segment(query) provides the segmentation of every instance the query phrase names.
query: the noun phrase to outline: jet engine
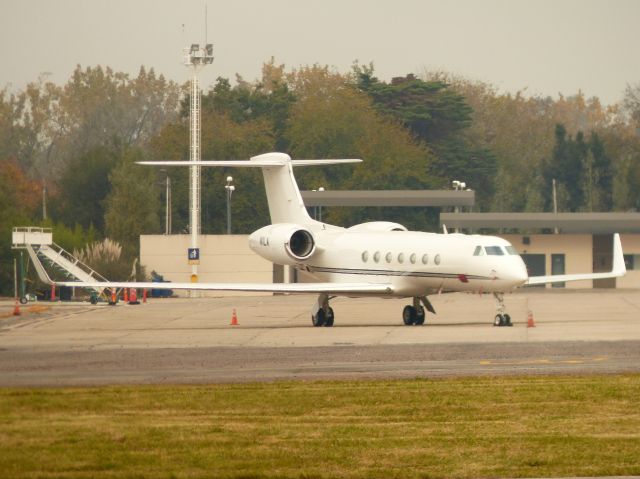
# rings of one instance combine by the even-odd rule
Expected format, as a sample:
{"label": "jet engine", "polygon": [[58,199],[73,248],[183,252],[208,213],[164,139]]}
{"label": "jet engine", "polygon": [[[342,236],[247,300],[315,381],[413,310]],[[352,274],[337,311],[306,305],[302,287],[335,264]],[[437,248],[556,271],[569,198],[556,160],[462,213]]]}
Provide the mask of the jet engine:
{"label": "jet engine", "polygon": [[348,227],[349,231],[366,232],[379,232],[402,231],[407,231],[407,228],[400,224],[392,222],[382,221],[376,221],[374,222],[368,222],[355,225],[349,228]]}
{"label": "jet engine", "polygon": [[299,225],[287,223],[281,223],[264,227],[251,234],[249,238],[249,245],[251,249],[261,256],[277,264],[288,265],[294,265],[303,262],[311,257],[315,253],[316,245],[314,238],[311,232]]}

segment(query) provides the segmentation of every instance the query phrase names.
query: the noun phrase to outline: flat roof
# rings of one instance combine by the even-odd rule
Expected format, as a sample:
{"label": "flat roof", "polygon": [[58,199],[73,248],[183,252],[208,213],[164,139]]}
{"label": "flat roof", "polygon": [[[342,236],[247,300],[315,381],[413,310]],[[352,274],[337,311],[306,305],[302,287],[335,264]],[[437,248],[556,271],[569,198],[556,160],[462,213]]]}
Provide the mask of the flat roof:
{"label": "flat roof", "polygon": [[479,229],[503,229],[534,230],[558,228],[562,233],[589,233],[602,234],[619,232],[620,233],[640,233],[640,213],[635,212],[627,213],[440,213],[440,223],[450,228]]}
{"label": "flat roof", "polygon": [[405,207],[416,206],[428,207],[441,206],[474,206],[475,191],[437,190],[336,190],[314,191],[305,190],[300,192],[306,206],[384,206],[388,207],[399,206]]}

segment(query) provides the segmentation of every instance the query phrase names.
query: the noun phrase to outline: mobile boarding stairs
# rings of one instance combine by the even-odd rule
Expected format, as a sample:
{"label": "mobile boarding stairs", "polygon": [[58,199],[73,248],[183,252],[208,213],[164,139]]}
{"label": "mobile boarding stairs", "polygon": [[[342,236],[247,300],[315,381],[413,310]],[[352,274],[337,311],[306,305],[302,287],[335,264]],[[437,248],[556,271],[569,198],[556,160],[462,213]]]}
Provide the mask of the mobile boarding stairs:
{"label": "mobile boarding stairs", "polygon": [[[50,284],[60,281],[61,276],[65,280],[76,280],[84,282],[107,282],[108,280],[58,245],[53,242],[53,236],[51,228],[30,227],[14,227],[12,234],[12,249],[26,249],[40,280],[46,284]],[[105,288],[87,288],[100,296]]]}

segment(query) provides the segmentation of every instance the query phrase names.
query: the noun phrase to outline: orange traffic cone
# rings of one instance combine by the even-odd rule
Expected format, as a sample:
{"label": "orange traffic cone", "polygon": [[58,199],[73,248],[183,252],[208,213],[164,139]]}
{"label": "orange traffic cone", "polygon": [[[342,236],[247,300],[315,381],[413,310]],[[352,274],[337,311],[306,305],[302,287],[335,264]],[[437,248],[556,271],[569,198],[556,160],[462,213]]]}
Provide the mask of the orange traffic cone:
{"label": "orange traffic cone", "polygon": [[117,302],[117,297],[116,292],[117,291],[113,290],[111,292],[111,299],[108,304],[114,306],[115,306]]}
{"label": "orange traffic cone", "polygon": [[147,290],[145,289],[143,289],[143,303],[146,303],[147,301]]}
{"label": "orange traffic cone", "polygon": [[238,320],[236,312],[236,310],[234,307],[232,314],[231,325],[234,326],[239,325]]}
{"label": "orange traffic cone", "polygon": [[20,310],[19,303],[18,299],[16,297],[13,313],[14,316],[20,316],[21,314]]}
{"label": "orange traffic cone", "polygon": [[124,288],[123,291],[123,301],[126,303],[130,302],[129,301],[128,292],[128,288]]}
{"label": "orange traffic cone", "polygon": [[527,328],[531,328],[535,327],[535,325],[533,315],[531,311],[528,312]]}

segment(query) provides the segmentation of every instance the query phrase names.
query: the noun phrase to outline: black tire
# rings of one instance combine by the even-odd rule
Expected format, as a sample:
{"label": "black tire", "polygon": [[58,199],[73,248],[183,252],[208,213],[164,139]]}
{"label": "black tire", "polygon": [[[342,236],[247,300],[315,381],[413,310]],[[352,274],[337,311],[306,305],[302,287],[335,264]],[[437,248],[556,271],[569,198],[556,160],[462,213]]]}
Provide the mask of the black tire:
{"label": "black tire", "polygon": [[412,306],[408,305],[404,307],[402,315],[403,321],[405,325],[413,325],[415,322],[417,315],[416,309]]}
{"label": "black tire", "polygon": [[505,314],[504,317],[504,326],[511,327],[513,326],[510,315],[509,314]]}
{"label": "black tire", "polygon": [[494,326],[500,327],[504,325],[504,316],[500,314],[499,314],[495,316],[494,322]]}
{"label": "black tire", "polygon": [[29,299],[25,296],[21,296],[23,297],[20,297],[19,302],[24,305],[25,304],[27,304],[28,300]]}
{"label": "black tire", "polygon": [[323,309],[321,309],[315,314],[317,315],[312,315],[312,323],[314,327],[319,327],[324,326],[325,322],[325,313]]}
{"label": "black tire", "polygon": [[324,326],[327,327],[332,327],[334,324],[334,314],[333,310],[330,306],[327,310],[325,317]]}
{"label": "black tire", "polygon": [[97,296],[93,295],[91,295],[90,298],[90,302],[93,306],[94,305],[98,303],[98,299]]}
{"label": "black tire", "polygon": [[414,325],[423,325],[425,321],[425,311],[424,309],[421,305],[417,310],[416,315],[415,322],[414,320]]}

